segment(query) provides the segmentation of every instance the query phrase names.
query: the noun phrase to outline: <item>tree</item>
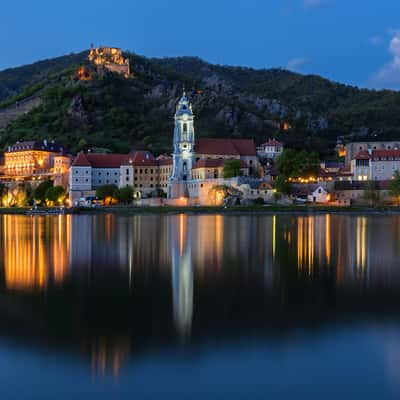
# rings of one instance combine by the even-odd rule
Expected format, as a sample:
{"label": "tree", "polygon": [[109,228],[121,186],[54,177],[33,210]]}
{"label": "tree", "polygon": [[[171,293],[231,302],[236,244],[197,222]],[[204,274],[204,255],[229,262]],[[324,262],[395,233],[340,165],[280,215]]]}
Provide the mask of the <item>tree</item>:
{"label": "tree", "polygon": [[52,205],[56,204],[61,205],[63,204],[66,198],[66,193],[65,189],[61,186],[55,186],[48,188],[45,194],[45,198],[47,206],[48,205]]}
{"label": "tree", "polygon": [[109,200],[109,204],[112,204],[112,199],[115,198],[118,190],[117,186],[112,184],[107,184],[109,185],[104,185],[96,189],[96,197],[101,200],[106,201],[107,199]]}
{"label": "tree", "polygon": [[284,194],[286,195],[290,194],[291,190],[291,185],[284,176],[280,175],[276,178],[274,185],[274,187],[278,193]]}
{"label": "tree", "polygon": [[224,178],[227,179],[234,177],[240,176],[241,174],[241,163],[239,159],[228,159],[224,161]]}
{"label": "tree", "polygon": [[132,201],[134,192],[132,186],[126,186],[122,188],[116,190],[115,195],[119,202],[123,203],[128,204]]}
{"label": "tree", "polygon": [[390,182],[389,185],[389,194],[394,197],[396,198],[398,204],[400,205],[400,173],[399,171],[395,171],[393,178]]}
{"label": "tree", "polygon": [[283,177],[287,179],[292,178],[296,179],[301,177],[306,178],[311,177],[315,177],[319,174],[320,168],[320,163],[318,154],[314,152],[309,153],[303,150],[302,151],[298,151],[291,149],[285,149],[282,154],[277,161],[277,167],[279,172]]}
{"label": "tree", "polygon": [[363,194],[363,196],[364,200],[368,202],[370,206],[375,206],[379,203],[380,199],[380,195],[376,182],[371,181],[366,184]]}
{"label": "tree", "polygon": [[78,143],[78,149],[81,150],[85,149],[87,145],[87,141],[83,138],[81,138]]}
{"label": "tree", "polygon": [[45,203],[46,197],[46,193],[49,188],[53,187],[53,182],[49,180],[46,181],[42,182],[41,182],[34,191],[33,193],[33,197],[36,201],[37,203],[42,205]]}

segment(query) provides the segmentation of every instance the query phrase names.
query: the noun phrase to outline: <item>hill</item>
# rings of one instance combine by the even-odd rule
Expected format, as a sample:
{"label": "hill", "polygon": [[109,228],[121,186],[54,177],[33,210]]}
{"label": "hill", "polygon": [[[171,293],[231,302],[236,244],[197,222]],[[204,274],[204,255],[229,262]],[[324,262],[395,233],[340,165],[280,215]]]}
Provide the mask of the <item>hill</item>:
{"label": "hill", "polygon": [[[193,57],[155,59],[127,53],[133,74],[128,79],[113,73],[98,74],[86,61],[87,51],[0,72],[0,112],[6,113],[27,100],[36,102],[33,108],[16,115],[0,133],[0,148],[19,140],[37,138],[57,139],[75,151],[89,146],[109,149],[113,151],[127,151],[133,147],[150,149],[157,153],[171,150],[175,105],[184,85],[193,104],[196,117],[196,135],[220,137],[254,137],[258,143],[270,136],[276,136],[292,147],[304,147],[318,151],[325,155],[331,153],[338,137],[343,136],[347,140],[358,138],[398,138],[400,134],[400,93],[392,91],[372,91],[335,83],[318,76],[307,76],[280,69],[259,70],[248,68],[214,65]],[[78,68],[83,65],[91,72],[89,80],[82,81],[77,78]]]}

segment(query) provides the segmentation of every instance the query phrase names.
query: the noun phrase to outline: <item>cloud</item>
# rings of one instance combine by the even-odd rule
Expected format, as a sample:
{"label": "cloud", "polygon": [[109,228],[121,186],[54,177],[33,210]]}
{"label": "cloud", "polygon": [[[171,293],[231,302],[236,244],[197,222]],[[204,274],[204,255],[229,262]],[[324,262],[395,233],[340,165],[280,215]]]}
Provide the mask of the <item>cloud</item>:
{"label": "cloud", "polygon": [[382,42],[382,37],[377,35],[373,35],[375,36],[371,36],[368,40],[369,44],[373,46],[379,46]]}
{"label": "cloud", "polygon": [[293,71],[300,71],[304,65],[308,63],[309,61],[307,58],[303,57],[296,57],[291,59],[290,59],[287,64],[286,69]]}
{"label": "cloud", "polygon": [[393,31],[393,35],[390,41],[389,50],[391,57],[391,61],[385,65],[377,72],[372,76],[371,81],[371,85],[377,88],[396,89],[400,89],[400,31]]}
{"label": "cloud", "polygon": [[333,0],[303,0],[303,3],[304,7],[309,9],[312,8],[319,8],[319,7],[327,5],[333,2]]}

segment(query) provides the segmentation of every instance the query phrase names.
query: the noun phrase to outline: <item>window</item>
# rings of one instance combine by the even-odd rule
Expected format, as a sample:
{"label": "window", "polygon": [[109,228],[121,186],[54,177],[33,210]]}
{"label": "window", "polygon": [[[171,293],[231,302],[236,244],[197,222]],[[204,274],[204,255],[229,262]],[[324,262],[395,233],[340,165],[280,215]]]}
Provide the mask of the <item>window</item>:
{"label": "window", "polygon": [[129,169],[126,169],[126,174],[129,175]]}

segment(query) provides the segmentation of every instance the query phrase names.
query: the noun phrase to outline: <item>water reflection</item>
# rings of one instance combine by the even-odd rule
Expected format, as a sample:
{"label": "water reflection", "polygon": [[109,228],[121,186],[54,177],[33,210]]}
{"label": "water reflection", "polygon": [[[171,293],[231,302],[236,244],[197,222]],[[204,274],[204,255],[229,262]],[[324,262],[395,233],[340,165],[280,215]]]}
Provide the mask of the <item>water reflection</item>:
{"label": "water reflection", "polygon": [[[172,274],[173,296],[173,312],[175,325],[181,337],[185,337],[190,334],[193,315],[193,272],[191,252],[191,241],[190,234],[191,230],[187,226],[188,223],[186,215],[181,214],[179,217],[177,230],[179,231],[178,239],[172,249],[172,266],[171,270]],[[175,226],[171,226],[175,230]]]}
{"label": "water reflection", "polygon": [[[189,216],[185,215],[120,217],[111,214],[90,216],[50,216],[44,217],[2,216],[0,221],[2,234],[0,256],[2,295],[13,295],[12,300],[18,300],[18,307],[25,307],[18,293],[30,292],[39,297],[46,292],[46,305],[40,304],[35,311],[49,337],[55,334],[57,341],[76,342],[91,359],[94,373],[101,376],[110,370],[116,377],[130,354],[157,343],[185,341],[219,332],[247,332],[252,329],[271,330],[275,326],[288,326],[331,318],[333,303],[335,313],[355,313],[379,309],[379,304],[397,304],[390,295],[397,292],[400,282],[399,255],[400,217],[319,215],[315,216],[227,216],[217,215]],[[316,308],[325,312],[314,316]]]}
{"label": "water reflection", "polygon": [[51,280],[54,284],[61,284],[66,277],[70,264],[71,224],[71,216],[50,218],[28,218],[11,215],[2,216],[2,241],[4,272],[5,283],[7,288],[20,290],[38,288],[45,288]]}

